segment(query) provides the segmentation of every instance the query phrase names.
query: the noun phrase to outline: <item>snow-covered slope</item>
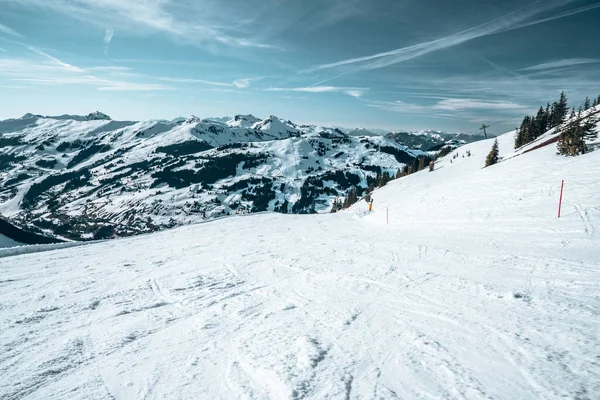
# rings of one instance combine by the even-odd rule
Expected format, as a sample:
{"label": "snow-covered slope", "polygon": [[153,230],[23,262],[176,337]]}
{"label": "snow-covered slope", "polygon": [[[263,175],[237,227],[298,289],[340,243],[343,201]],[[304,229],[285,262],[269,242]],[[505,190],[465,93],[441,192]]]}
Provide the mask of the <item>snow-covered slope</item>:
{"label": "snow-covered slope", "polygon": [[225,122],[195,117],[170,121],[114,121],[99,112],[84,116],[44,117],[28,114],[24,117],[0,122],[0,213],[21,227],[54,236],[76,240],[111,237],[115,229],[120,236],[146,232],[239,212],[276,211],[298,213],[327,212],[337,196],[344,196],[351,187],[365,188],[382,172],[394,174],[404,165],[423,153],[382,137],[366,138],[349,137],[336,128],[299,125],[272,116],[262,121],[251,115],[238,115]]}
{"label": "snow-covered slope", "polygon": [[[347,211],[324,215],[288,215],[267,213],[229,218],[162,232],[66,249],[0,259],[0,319],[4,325],[0,337],[0,398],[93,398],[418,399],[600,399],[600,368],[598,364],[600,321],[600,206],[599,201],[600,151],[572,158],[559,157],[553,145],[512,157],[512,133],[499,137],[502,163],[482,169],[491,141],[472,143],[437,162],[435,172],[422,171],[400,179],[375,192],[373,213],[361,202]],[[555,218],[561,179],[565,185],[562,217]]]}

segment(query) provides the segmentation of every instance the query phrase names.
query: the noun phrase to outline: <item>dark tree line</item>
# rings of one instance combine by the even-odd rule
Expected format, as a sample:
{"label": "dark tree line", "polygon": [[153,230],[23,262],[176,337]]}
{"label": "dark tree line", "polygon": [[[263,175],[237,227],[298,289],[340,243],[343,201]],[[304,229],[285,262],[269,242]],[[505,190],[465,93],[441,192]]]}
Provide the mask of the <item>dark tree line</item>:
{"label": "dark tree line", "polygon": [[414,173],[429,167],[434,160],[434,159],[426,155],[422,155],[414,159],[410,165],[404,165],[402,169],[399,169],[396,175],[396,178],[400,178]]}
{"label": "dark tree line", "polygon": [[[541,106],[535,116],[525,116],[519,128],[517,128],[515,139],[515,148],[521,147],[533,141],[551,129],[559,127],[563,124],[568,115],[571,120],[576,117],[575,107],[572,108],[570,115],[566,95],[562,91],[559,100],[551,104],[548,102],[545,108]],[[579,112],[587,110],[600,104],[600,95],[592,102],[588,96],[579,108]]]}
{"label": "dark tree line", "polygon": [[566,95],[562,91],[559,100],[553,103],[552,105],[548,102],[545,108],[541,106],[535,116],[525,116],[520,126],[517,130],[515,138],[515,148],[518,148],[533,141],[547,131],[560,125],[567,116],[569,110]]}

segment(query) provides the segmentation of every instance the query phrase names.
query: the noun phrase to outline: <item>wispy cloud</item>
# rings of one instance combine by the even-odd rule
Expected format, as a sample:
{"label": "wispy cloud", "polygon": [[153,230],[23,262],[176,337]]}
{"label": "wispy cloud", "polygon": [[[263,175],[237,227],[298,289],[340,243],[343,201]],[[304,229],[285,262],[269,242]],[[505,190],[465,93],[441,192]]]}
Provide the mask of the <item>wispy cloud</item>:
{"label": "wispy cloud", "polygon": [[67,71],[76,72],[83,72],[83,70],[77,67],[70,64],[64,62],[42,51],[41,50],[31,46],[28,46],[28,49],[32,52],[46,58],[62,68]]}
{"label": "wispy cloud", "polygon": [[527,107],[520,104],[508,101],[501,101],[455,98],[446,98],[438,101],[432,105],[418,104],[409,103],[402,101],[368,101],[365,106],[383,109],[390,111],[411,114],[416,114],[437,112],[434,116],[451,116],[456,119],[457,114],[447,114],[448,111],[456,112],[474,110],[485,110],[489,112],[496,111],[507,111],[524,110],[523,112],[530,111]]}
{"label": "wispy cloud", "polygon": [[95,67],[91,67],[85,69],[88,71],[99,72],[122,73],[131,71],[133,70],[129,67],[121,66],[99,66]]}
{"label": "wispy cloud", "polygon": [[525,68],[521,69],[521,71],[537,71],[562,68],[585,64],[596,63],[600,62],[600,59],[570,58],[572,59],[565,59],[548,62],[539,64]]}
{"label": "wispy cloud", "polygon": [[483,36],[487,36],[519,28],[576,14],[600,6],[600,4],[571,10],[548,18],[532,20],[536,16],[548,11],[571,3],[576,0],[553,0],[543,1],[539,0],[534,3],[498,18],[474,27],[442,38],[413,45],[389,51],[366,56],[348,59],[332,63],[319,65],[305,72],[309,72],[358,64],[352,72],[363,70],[369,70],[381,68],[409,60],[437,51],[453,47]]}
{"label": "wispy cloud", "polygon": [[58,0],[4,0],[10,2],[21,3],[61,13],[79,19],[96,26],[119,26],[119,29],[133,33],[150,32],[162,32],[189,44],[201,45],[212,43],[216,43],[228,46],[239,47],[272,48],[272,45],[258,42],[243,35],[235,35],[230,26],[229,13],[221,11],[209,2],[198,2],[187,0],[80,0],[73,1]]}
{"label": "wispy cloud", "polygon": [[[0,76],[8,80],[22,84],[37,85],[84,85],[91,86],[103,91],[161,91],[173,89],[169,86],[144,80],[142,75],[126,72],[129,69],[122,67],[99,67],[81,68],[67,63],[36,48],[30,47],[29,50],[33,53],[41,56],[41,60],[35,59],[0,59]],[[130,79],[119,79],[124,74],[128,74]]]}
{"label": "wispy cloud", "polygon": [[15,30],[1,23],[0,24],[0,33],[20,38],[24,38],[24,35],[23,35]]}
{"label": "wispy cloud", "polygon": [[220,82],[201,79],[191,78],[165,77],[155,77],[154,79],[161,81],[177,83],[181,83],[200,84],[223,87],[242,89],[248,88],[252,82],[262,80],[262,77],[250,78],[243,78],[237,79],[231,82]]}
{"label": "wispy cloud", "polygon": [[412,104],[398,100],[396,101],[371,101],[366,103],[365,106],[369,107],[382,109],[395,112],[407,113],[411,113],[411,114],[424,112],[429,109],[430,111],[430,107],[422,106],[424,105]]}
{"label": "wispy cloud", "polygon": [[12,81],[40,85],[87,85],[94,86],[101,91],[159,91],[170,90],[171,88],[167,86],[158,84],[134,82],[122,81],[100,78],[90,75],[81,75],[77,76],[69,76],[65,77],[55,76],[46,76],[38,78],[13,78]]}
{"label": "wispy cloud", "polygon": [[431,108],[435,109],[453,111],[473,109],[496,110],[514,110],[525,109],[525,106],[513,102],[501,101],[495,101],[471,99],[445,99],[440,101]]}
{"label": "wispy cloud", "polygon": [[126,82],[108,81],[103,85],[98,88],[98,90],[103,91],[158,91],[171,90],[171,88],[167,86],[156,84],[146,83]]}
{"label": "wispy cloud", "polygon": [[294,92],[321,93],[329,92],[333,92],[342,93],[354,97],[358,98],[362,96],[367,92],[368,88],[352,87],[347,87],[325,86],[310,86],[308,87],[286,88],[276,87],[272,87],[264,89],[266,91]]}
{"label": "wispy cloud", "polygon": [[8,51],[2,48],[0,48],[0,52],[6,52]]}
{"label": "wispy cloud", "polygon": [[584,6],[566,11],[549,17],[527,22],[519,25],[515,28],[520,28],[538,24],[555,20],[563,18],[591,10],[600,7],[600,3],[597,3],[586,6]]}
{"label": "wispy cloud", "polygon": [[109,47],[114,35],[114,29],[107,29],[106,28],[104,37],[105,49],[105,54],[108,54]]}
{"label": "wispy cloud", "polygon": [[258,81],[264,79],[261,77],[258,77],[254,78],[247,78],[237,79],[232,82],[233,86],[238,87],[236,88],[242,89],[246,88],[250,86],[252,82]]}
{"label": "wispy cloud", "polygon": [[230,87],[234,87],[233,83],[218,82],[200,79],[188,78],[164,77],[155,77],[154,79],[161,81],[177,83],[203,84],[215,86]]}

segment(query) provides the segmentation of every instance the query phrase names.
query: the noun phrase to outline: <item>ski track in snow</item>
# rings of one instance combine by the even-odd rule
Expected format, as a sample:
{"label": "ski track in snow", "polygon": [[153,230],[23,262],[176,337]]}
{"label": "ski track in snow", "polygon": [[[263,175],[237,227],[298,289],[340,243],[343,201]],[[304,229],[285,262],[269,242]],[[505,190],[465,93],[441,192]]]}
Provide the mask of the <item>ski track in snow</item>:
{"label": "ski track in snow", "polygon": [[[0,398],[81,399],[235,398],[258,399],[530,399],[600,399],[600,246],[594,229],[600,215],[590,178],[600,176],[599,152],[571,159],[556,158],[552,152],[533,152],[482,171],[479,165],[490,141],[471,145],[474,159],[462,158],[432,173],[425,171],[393,182],[376,192],[374,212],[366,214],[364,202],[337,214],[316,216],[267,214],[230,218],[153,234],[0,259]],[[568,184],[561,219],[556,219],[555,170],[564,170]],[[390,225],[385,224],[385,206],[390,210]]]}

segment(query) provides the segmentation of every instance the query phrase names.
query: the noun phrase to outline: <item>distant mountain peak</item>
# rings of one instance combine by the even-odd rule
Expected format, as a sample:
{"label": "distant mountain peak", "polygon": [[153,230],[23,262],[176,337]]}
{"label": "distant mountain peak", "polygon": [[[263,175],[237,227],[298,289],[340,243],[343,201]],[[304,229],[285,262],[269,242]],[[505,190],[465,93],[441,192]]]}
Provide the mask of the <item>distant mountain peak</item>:
{"label": "distant mountain peak", "polygon": [[97,111],[91,113],[86,116],[86,119],[91,121],[92,120],[111,120],[111,118],[107,115],[101,112]]}
{"label": "distant mountain peak", "polygon": [[188,124],[197,124],[203,121],[202,120],[202,119],[194,115],[191,116],[185,120],[185,123]]}
{"label": "distant mountain peak", "polygon": [[251,114],[239,114],[234,116],[231,120],[229,120],[226,124],[231,127],[237,127],[246,128],[250,127],[258,122],[262,121],[255,116]]}

